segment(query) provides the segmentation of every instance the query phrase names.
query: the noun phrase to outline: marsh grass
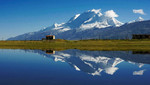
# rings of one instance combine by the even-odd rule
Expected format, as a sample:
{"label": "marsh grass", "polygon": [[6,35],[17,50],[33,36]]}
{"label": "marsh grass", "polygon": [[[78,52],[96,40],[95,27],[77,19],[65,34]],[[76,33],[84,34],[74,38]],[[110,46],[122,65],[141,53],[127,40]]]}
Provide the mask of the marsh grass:
{"label": "marsh grass", "polygon": [[0,48],[3,49],[39,49],[43,50],[47,49],[58,50],[75,49],[86,50],[112,50],[110,51],[117,50],[133,50],[131,51],[136,50],[150,50],[150,40],[69,40],[55,39],[57,40],[43,41],[0,41]]}

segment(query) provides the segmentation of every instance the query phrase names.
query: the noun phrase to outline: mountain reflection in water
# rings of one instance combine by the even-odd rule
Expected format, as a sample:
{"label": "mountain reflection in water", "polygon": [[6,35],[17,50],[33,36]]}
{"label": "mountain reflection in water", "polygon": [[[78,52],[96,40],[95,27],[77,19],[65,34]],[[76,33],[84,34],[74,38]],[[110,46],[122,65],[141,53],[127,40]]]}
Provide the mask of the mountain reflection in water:
{"label": "mountain reflection in water", "polygon": [[[86,73],[94,76],[97,75],[101,76],[101,72],[105,72],[107,74],[112,75],[119,70],[119,67],[116,65],[118,65],[125,61],[131,64],[136,65],[138,66],[139,70],[135,70],[132,75],[143,75],[146,70],[147,69],[141,69],[144,64],[150,64],[150,56],[149,52],[135,51],[134,52],[130,51],[84,51],[72,49],[72,50],[59,51],[47,50],[25,50],[26,52],[30,52],[37,53],[45,57],[51,58],[52,59],[57,62],[57,61],[69,63],[68,64],[71,66],[76,70],[78,71],[82,71]],[[143,54],[145,55],[142,55]]]}

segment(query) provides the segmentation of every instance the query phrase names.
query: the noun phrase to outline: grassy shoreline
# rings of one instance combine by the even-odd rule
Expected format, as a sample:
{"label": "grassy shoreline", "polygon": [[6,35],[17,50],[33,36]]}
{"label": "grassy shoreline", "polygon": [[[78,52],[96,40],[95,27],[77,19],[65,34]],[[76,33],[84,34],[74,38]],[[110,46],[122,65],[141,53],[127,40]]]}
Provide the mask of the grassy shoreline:
{"label": "grassy shoreline", "polygon": [[123,51],[127,51],[132,50],[130,51],[143,50],[150,50],[150,40],[67,40],[55,39],[57,40],[43,41],[0,41],[0,49],[34,49],[47,50],[45,49],[60,50],[74,49],[87,50],[100,50],[115,51],[119,50]]}

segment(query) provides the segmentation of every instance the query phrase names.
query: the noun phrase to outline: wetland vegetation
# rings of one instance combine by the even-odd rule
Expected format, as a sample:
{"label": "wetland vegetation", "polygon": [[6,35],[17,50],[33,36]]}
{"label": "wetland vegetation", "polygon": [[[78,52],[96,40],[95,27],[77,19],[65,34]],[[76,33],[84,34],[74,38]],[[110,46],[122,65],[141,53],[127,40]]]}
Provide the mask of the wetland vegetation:
{"label": "wetland vegetation", "polygon": [[43,50],[47,49],[58,50],[77,49],[84,50],[108,50],[106,51],[112,50],[110,51],[117,50],[133,50],[131,51],[138,50],[150,50],[150,40],[69,40],[55,39],[57,40],[53,40],[45,41],[47,40],[41,41],[0,41],[0,48],[3,49],[39,49]]}

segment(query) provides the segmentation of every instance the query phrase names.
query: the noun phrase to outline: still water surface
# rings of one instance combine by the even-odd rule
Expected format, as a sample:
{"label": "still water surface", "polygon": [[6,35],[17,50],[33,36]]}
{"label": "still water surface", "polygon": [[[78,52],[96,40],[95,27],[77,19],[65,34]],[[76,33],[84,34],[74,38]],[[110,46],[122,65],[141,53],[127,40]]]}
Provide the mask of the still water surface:
{"label": "still water surface", "polygon": [[129,51],[92,51],[70,50],[61,51],[43,50],[18,50],[0,49],[0,85],[150,85],[150,53],[148,52],[133,51],[135,52]]}

